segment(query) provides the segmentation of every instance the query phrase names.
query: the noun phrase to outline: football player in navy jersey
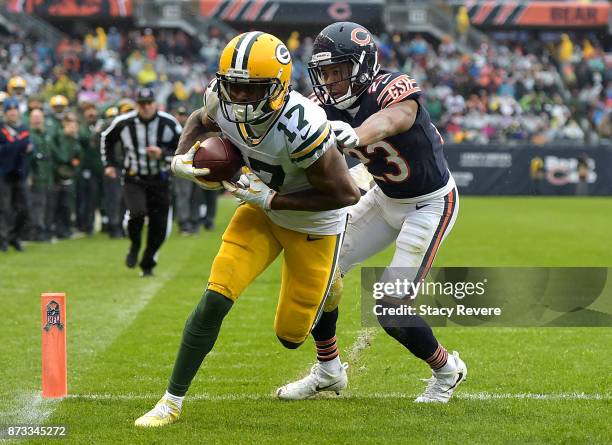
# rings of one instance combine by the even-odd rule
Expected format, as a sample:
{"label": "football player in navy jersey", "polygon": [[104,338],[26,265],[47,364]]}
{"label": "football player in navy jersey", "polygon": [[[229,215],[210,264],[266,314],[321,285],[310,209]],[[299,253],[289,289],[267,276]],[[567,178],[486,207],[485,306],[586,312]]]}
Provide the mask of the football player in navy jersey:
{"label": "football player in navy jersey", "polygon": [[[456,219],[459,205],[457,189],[444,159],[442,138],[420,101],[421,89],[415,81],[404,73],[381,70],[377,60],[377,49],[371,33],[360,25],[349,22],[338,22],[326,27],[314,40],[312,57],[308,68],[314,91],[313,99],[323,107],[335,133],[338,146],[344,153],[359,160],[367,169],[375,184],[351,210],[335,281],[320,320],[312,332],[317,350],[317,362],[307,377],[279,388],[276,394],[282,399],[304,399],[324,390],[338,392],[347,386],[346,364],[341,363],[336,342],[336,328],[342,276],[364,260],[395,242],[395,254],[384,276],[389,281],[394,279],[401,267],[402,277],[417,282],[425,278],[442,242],[451,230]],[[429,325],[419,316],[392,317],[384,315],[377,318],[386,332],[432,368],[432,376],[426,389],[416,402],[448,402],[456,387],[467,377],[467,367],[456,352],[450,355],[436,339]],[[382,301],[387,308],[398,304],[409,295],[387,295]]]}

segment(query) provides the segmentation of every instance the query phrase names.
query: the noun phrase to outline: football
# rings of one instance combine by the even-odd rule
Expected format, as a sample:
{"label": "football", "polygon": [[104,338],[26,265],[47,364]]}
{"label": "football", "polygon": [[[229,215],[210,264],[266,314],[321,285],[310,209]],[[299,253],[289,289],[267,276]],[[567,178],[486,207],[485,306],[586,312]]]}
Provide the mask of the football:
{"label": "football", "polygon": [[196,168],[210,168],[210,174],[203,178],[207,181],[220,181],[232,179],[234,176],[244,164],[240,151],[227,139],[218,136],[211,137],[203,141],[200,148],[196,153],[193,160],[193,166]]}

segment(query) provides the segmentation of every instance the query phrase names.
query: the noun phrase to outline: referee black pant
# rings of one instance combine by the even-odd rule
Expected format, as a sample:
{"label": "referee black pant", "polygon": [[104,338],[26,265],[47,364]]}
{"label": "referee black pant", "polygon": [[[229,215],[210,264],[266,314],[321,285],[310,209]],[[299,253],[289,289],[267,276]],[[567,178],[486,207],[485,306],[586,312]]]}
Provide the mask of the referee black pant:
{"label": "referee black pant", "polygon": [[131,241],[131,251],[140,252],[142,232],[146,215],[148,217],[148,228],[147,243],[139,265],[143,269],[153,269],[156,264],[156,254],[167,236],[170,196],[169,181],[156,176],[149,177],[141,176],[125,176],[124,193],[126,206],[129,211],[128,230],[128,235]]}

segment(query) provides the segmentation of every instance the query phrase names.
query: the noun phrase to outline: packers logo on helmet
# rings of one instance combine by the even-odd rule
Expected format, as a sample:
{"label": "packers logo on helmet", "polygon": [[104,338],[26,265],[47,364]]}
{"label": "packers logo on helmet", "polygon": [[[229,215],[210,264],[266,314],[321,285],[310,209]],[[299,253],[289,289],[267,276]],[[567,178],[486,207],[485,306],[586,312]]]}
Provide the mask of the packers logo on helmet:
{"label": "packers logo on helmet", "polygon": [[277,38],[270,34],[254,31],[241,34],[230,41],[221,54],[217,76],[219,84],[218,94],[222,112],[225,118],[232,122],[241,123],[256,123],[263,122],[283,107],[289,93],[292,68],[291,56],[286,46]]}

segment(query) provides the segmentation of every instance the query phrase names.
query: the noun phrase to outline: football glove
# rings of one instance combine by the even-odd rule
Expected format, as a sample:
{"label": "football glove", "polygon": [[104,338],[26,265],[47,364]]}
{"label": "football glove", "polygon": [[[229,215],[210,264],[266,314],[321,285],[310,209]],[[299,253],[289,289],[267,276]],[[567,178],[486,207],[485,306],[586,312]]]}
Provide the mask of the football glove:
{"label": "football glove", "polygon": [[373,187],[374,179],[368,171],[364,164],[360,163],[349,169],[349,173],[355,183],[361,190],[366,191],[370,190]]}
{"label": "football glove", "polygon": [[198,169],[193,167],[193,160],[196,153],[200,148],[201,141],[197,141],[189,150],[188,152],[182,155],[175,155],[172,160],[171,165],[171,170],[174,175],[181,178],[189,180],[193,182],[203,189],[208,190],[219,190],[224,186],[219,182],[205,180],[204,177],[210,173],[210,169],[206,168],[202,168]]}
{"label": "football glove", "polygon": [[353,148],[359,145],[359,138],[354,129],[348,123],[341,121],[330,121],[331,127],[336,137],[336,141],[339,147],[344,150]]}
{"label": "football glove", "polygon": [[224,181],[222,183],[225,188],[237,198],[242,201],[255,205],[265,210],[271,210],[271,202],[277,192],[271,189],[260,179],[253,173],[248,171],[241,175],[239,180],[235,183]]}

